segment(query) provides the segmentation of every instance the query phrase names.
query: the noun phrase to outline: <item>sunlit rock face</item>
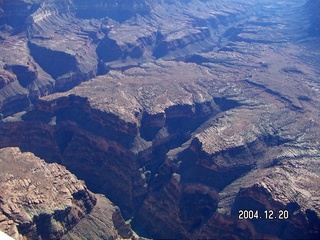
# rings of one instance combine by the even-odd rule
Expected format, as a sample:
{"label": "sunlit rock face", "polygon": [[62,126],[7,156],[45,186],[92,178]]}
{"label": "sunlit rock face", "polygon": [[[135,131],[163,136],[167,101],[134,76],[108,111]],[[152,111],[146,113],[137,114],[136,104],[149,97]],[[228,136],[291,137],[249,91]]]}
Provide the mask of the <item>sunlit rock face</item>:
{"label": "sunlit rock face", "polygon": [[120,212],[119,208],[103,196],[94,194],[88,190],[83,181],[79,180],[64,167],[55,163],[48,164],[29,152],[22,153],[19,148],[1,148],[0,153],[1,179],[1,200],[0,229],[16,239],[74,239],[82,236],[86,232],[88,238],[98,238],[102,235],[109,238],[114,238],[118,239],[136,237],[129,224],[125,223]]}
{"label": "sunlit rock face", "polygon": [[60,237],[74,226],[87,214],[90,213],[96,203],[96,198],[86,187],[85,185],[63,167],[55,163],[51,164],[47,164],[42,160],[36,157],[31,153],[21,153],[18,148],[5,148],[0,150],[1,178],[1,228],[17,239],[22,239],[24,235],[29,239],[56,239]]}
{"label": "sunlit rock face", "polygon": [[[319,1],[246,1],[242,0],[202,1],[95,1],[73,0],[49,1],[0,1],[0,53],[0,107],[1,111],[0,134],[0,147],[19,147],[22,152],[30,152],[50,163],[62,165],[86,183],[83,187],[106,196],[89,194],[95,201],[90,211],[83,211],[82,220],[72,222],[72,227],[62,227],[48,233],[53,238],[73,239],[82,236],[92,240],[101,236],[108,238],[137,238],[131,227],[142,237],[158,239],[318,239],[320,226],[319,115],[320,102],[319,97]],[[29,230],[17,228],[13,234],[29,237]]]}

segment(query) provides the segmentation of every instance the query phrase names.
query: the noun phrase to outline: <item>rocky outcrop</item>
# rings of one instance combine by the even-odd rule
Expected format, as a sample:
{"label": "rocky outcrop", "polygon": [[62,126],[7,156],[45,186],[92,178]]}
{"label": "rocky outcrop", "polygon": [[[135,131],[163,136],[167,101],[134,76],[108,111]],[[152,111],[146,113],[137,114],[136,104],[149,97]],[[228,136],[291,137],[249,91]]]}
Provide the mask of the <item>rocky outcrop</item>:
{"label": "rocky outcrop", "polygon": [[28,2],[21,0],[17,0],[13,1],[1,1],[0,4],[0,24],[3,25],[5,24],[17,29],[17,31],[21,30],[21,29],[25,22],[28,16],[37,10],[41,2],[41,1],[37,0],[33,1],[28,1]]}
{"label": "rocky outcrop", "polygon": [[[4,24],[9,25],[1,33],[1,45],[2,59],[0,65],[7,72],[2,72],[0,94],[1,108],[2,114],[6,116],[31,107],[40,97],[56,91],[65,91],[94,76],[97,71],[97,57],[95,51],[95,46],[90,37],[90,26],[95,29],[95,25],[84,24],[82,28],[83,32],[79,35],[77,30],[70,25],[73,21],[74,26],[78,24],[70,14],[63,15],[66,8],[72,8],[72,4],[68,1],[61,1],[57,4],[38,1],[31,2],[19,1],[12,1],[9,3],[5,2],[2,6],[1,18]],[[69,40],[65,39],[65,32],[73,32],[73,34]],[[65,40],[65,44],[61,43]]]}
{"label": "rocky outcrop", "polygon": [[[140,175],[139,166],[134,164],[136,157],[119,143],[117,143],[113,137],[108,135],[109,131],[113,131],[116,138],[123,137],[123,143],[128,142],[129,136],[107,126],[104,127],[104,132],[100,129],[103,119],[90,119],[90,123],[85,120],[82,123],[87,130],[83,130],[77,127],[78,123],[74,122],[74,115],[65,116],[67,105],[60,114],[57,109],[58,116],[43,116],[47,118],[41,119],[41,114],[35,112],[33,116],[24,116],[31,121],[22,122],[13,118],[6,119],[1,128],[2,136],[3,136],[1,146],[17,146],[26,151],[31,151],[50,162],[57,162],[62,163],[84,180],[85,180],[92,190],[109,195],[111,199],[115,198],[120,200],[119,204],[122,208],[125,214],[131,212],[137,203],[137,198],[145,192],[142,179],[139,183]],[[92,168],[92,174],[88,174],[84,169]],[[30,137],[33,139],[31,144],[27,143]],[[102,182],[106,182],[104,186],[95,183]],[[127,162],[122,161],[123,157],[127,159]],[[54,121],[56,121],[57,125],[52,125]],[[16,136],[11,139],[12,133]],[[100,136],[95,136],[98,132]],[[97,160],[92,161],[93,157]],[[124,194],[128,197],[123,198]],[[32,136],[38,136],[37,139]],[[57,119],[52,121],[52,118]],[[109,137],[106,140],[105,136]]]}
{"label": "rocky outcrop", "polygon": [[[107,80],[103,76],[95,79],[101,83],[100,94],[87,91],[95,82],[89,82],[79,87],[75,94],[69,93],[61,93],[39,101],[37,110],[18,116],[5,118],[1,126],[2,138],[1,143],[2,147],[15,145],[26,151],[31,151],[50,162],[58,162],[65,165],[80,178],[85,180],[90,188],[95,191],[106,194],[111,200],[117,202],[125,216],[131,216],[135,208],[140,205],[147,192],[145,185],[146,181],[141,174],[141,165],[148,164],[153,168],[163,163],[164,158],[157,158],[152,161],[148,161],[149,154],[154,155],[153,151],[159,151],[165,143],[168,150],[172,144],[176,145],[175,141],[181,142],[187,138],[186,132],[194,129],[218,109],[212,101],[178,107],[169,107],[175,103],[170,102],[176,95],[175,86],[168,94],[169,99],[159,95],[159,89],[154,88],[154,83],[149,86],[127,89],[129,94],[124,94],[121,83]],[[151,142],[157,135],[149,136],[144,139],[139,136],[141,121],[141,111],[143,104],[150,114],[158,115],[159,110],[163,117],[164,127],[168,129],[170,136],[162,138],[150,148]],[[161,70],[164,63],[159,62],[151,68],[137,68],[122,75],[126,82],[134,81],[137,72],[144,71],[154,74],[158,71],[161,76],[165,76]],[[181,66],[172,65],[166,74],[168,77],[179,68],[193,67],[196,75],[206,75],[201,69],[191,64],[181,64]],[[181,89],[181,100],[188,104],[193,97],[185,83],[185,89]],[[167,102],[160,108],[146,96],[153,94],[158,96],[159,100]],[[202,100],[206,97],[210,100],[210,95],[199,87],[198,97]],[[125,103],[123,110],[114,105],[118,100]],[[153,123],[144,121],[141,128],[145,129]],[[39,136],[30,144],[27,139],[32,136]],[[104,98],[106,91],[112,91],[108,98]],[[136,99],[136,90],[140,91],[140,99]],[[145,150],[139,158],[136,153]],[[113,72],[108,76],[111,80],[111,76],[119,73]],[[181,129],[175,129],[182,121]],[[86,169],[91,169],[90,175]],[[148,76],[144,76],[147,82]],[[181,83],[173,83],[177,86]],[[203,90],[203,95],[199,92]],[[186,94],[190,97],[185,98]]]}
{"label": "rocky outcrop", "polygon": [[[0,93],[1,111],[4,116],[8,116],[20,111],[28,109],[39,97],[53,92],[53,81],[49,75],[41,69],[41,67],[29,56],[28,51],[27,41],[19,36],[14,38],[3,40],[1,46],[0,46],[3,58],[0,64],[3,69],[2,72]],[[17,49],[14,52],[10,49]]]}
{"label": "rocky outcrop", "polygon": [[[285,98],[280,94],[275,94],[258,84],[253,84],[247,81],[239,81],[230,87],[199,66],[191,63],[159,62],[134,68],[121,73],[112,70],[108,75],[98,77],[67,92],[54,94],[40,100],[37,110],[3,120],[1,127],[3,136],[1,144],[18,145],[24,150],[36,152],[49,161],[58,161],[66,166],[80,178],[85,180],[90,189],[104,194],[117,204],[126,218],[133,218],[132,223],[135,230],[144,236],[154,238],[193,238],[214,236],[264,238],[272,235],[253,220],[239,220],[238,213],[240,209],[252,209],[250,202],[266,198],[260,210],[262,215],[265,210],[288,210],[293,214],[290,206],[305,206],[296,219],[284,220],[274,236],[289,237],[298,236],[304,238],[317,236],[318,233],[313,223],[308,223],[310,217],[317,224],[317,201],[311,201],[306,198],[295,198],[294,191],[285,199],[277,199],[277,195],[264,197],[264,191],[253,190],[257,195],[250,195],[252,187],[262,182],[269,188],[279,189],[279,193],[286,190],[263,179],[261,173],[275,170],[286,171],[285,160],[292,158],[296,161],[307,156],[314,158],[318,153],[315,146],[310,150],[303,145],[317,136],[309,135],[297,137],[300,132],[308,132],[313,128],[317,129],[317,124],[304,124],[305,119],[298,117],[304,114],[301,110],[294,112],[290,95]],[[178,75],[186,70],[191,68],[194,75],[182,78]],[[31,136],[38,136],[39,140],[33,137],[34,147],[27,140]],[[281,182],[280,174],[269,178]],[[231,227],[222,231],[221,226],[226,223]],[[218,89],[224,89],[224,97],[220,97]],[[288,123],[288,114],[296,120]],[[293,189],[294,184],[290,183],[284,188]],[[250,100],[252,95],[257,96],[258,101]],[[12,137],[15,133],[22,132],[16,139]],[[293,173],[291,179],[297,178],[298,173]],[[99,85],[99,91],[90,91]],[[161,76],[161,83],[157,75],[158,71]],[[174,79],[170,84],[166,78]],[[240,87],[248,91],[237,91]],[[316,196],[315,191],[309,195]],[[166,85],[161,84],[166,79]],[[39,133],[31,134],[34,130]],[[240,200],[250,198],[253,200]],[[153,81],[149,82],[151,76]]]}
{"label": "rocky outcrop", "polygon": [[73,227],[87,214],[91,211],[96,202],[96,198],[92,193],[88,191],[85,185],[63,167],[56,164],[48,164],[36,157],[31,153],[21,153],[18,148],[6,148],[0,150],[1,178],[1,229],[16,239],[57,239]]}
{"label": "rocky outcrop", "polygon": [[[0,47],[2,54],[1,67],[9,71],[12,76],[2,72],[1,79],[8,79],[0,81],[0,98],[3,102],[1,108],[5,116],[32,107],[39,97],[55,92],[67,91],[82,82],[94,77],[98,74],[104,74],[113,69],[123,70],[157,58],[173,59],[183,59],[197,52],[209,51],[219,45],[219,38],[215,32],[222,32],[237,21],[246,18],[246,10],[237,7],[232,13],[225,11],[225,7],[209,2],[190,1],[187,8],[183,2],[178,1],[174,4],[165,1],[159,3],[135,1],[106,2],[94,1],[28,1],[16,0],[18,1],[2,2],[0,20],[4,26],[0,33],[2,43]],[[173,15],[167,10],[173,7],[179,11]],[[195,7],[204,12],[203,16],[199,17]],[[208,9],[215,8],[217,12],[211,13]],[[16,49],[12,55],[10,49]],[[6,88],[10,80],[12,84]],[[186,14],[181,15],[184,10]],[[176,22],[177,26],[171,23]],[[157,13],[162,12],[162,16]]]}
{"label": "rocky outcrop", "polygon": [[98,239],[102,237],[102,236],[107,239],[141,239],[131,228],[130,224],[125,222],[120,212],[119,208],[112,204],[108,199],[101,195],[95,195],[97,199],[97,203],[91,212],[82,219],[80,221],[77,225],[65,234],[61,239],[65,240],[82,239]]}
{"label": "rocky outcrop", "polygon": [[[159,176],[159,179],[167,182],[162,188],[156,187],[147,197],[144,203],[135,216],[133,220],[133,225],[137,230],[142,232],[152,238],[174,238],[178,239],[185,238],[192,238],[193,234],[196,230],[210,219],[216,210],[219,196],[215,190],[203,185],[197,184],[182,184],[180,181],[182,177],[178,174],[174,173],[169,180],[165,179],[166,176]],[[156,229],[154,223],[158,223]]]}
{"label": "rocky outcrop", "polygon": [[77,238],[86,239],[99,238],[102,236],[109,239],[140,239],[138,235],[132,230],[130,224],[125,222],[120,212],[119,208],[102,195],[96,195],[89,191],[82,181],[80,181],[64,167],[55,163],[48,164],[31,153],[27,152],[23,153],[17,148],[1,148],[0,153],[1,176],[0,215],[0,230],[17,239],[73,239]]}
{"label": "rocky outcrop", "polygon": [[[1,115],[0,130],[0,147],[18,146],[22,151],[30,151],[49,162],[56,162],[65,166],[79,178],[85,181],[89,189],[103,194],[120,207],[111,206],[107,200],[99,195],[97,205],[64,237],[70,239],[85,235],[92,239],[102,235],[111,238],[137,238],[129,224],[142,236],[153,238],[201,239],[206,238],[246,239],[295,238],[302,239],[319,238],[319,172],[317,160],[320,155],[318,144],[319,140],[319,56],[318,36],[304,30],[317,28],[311,23],[317,14],[309,14],[315,7],[316,2],[294,0],[289,2],[251,1],[220,1],[107,1],[44,1],[31,12],[23,10],[29,4],[19,0],[23,20],[27,14],[25,25],[17,30],[13,23],[1,29],[1,50],[3,54],[0,84]],[[41,216],[37,221],[49,222],[49,216]],[[241,215],[241,211],[245,211],[253,216]],[[5,49],[17,49],[11,53]]]}

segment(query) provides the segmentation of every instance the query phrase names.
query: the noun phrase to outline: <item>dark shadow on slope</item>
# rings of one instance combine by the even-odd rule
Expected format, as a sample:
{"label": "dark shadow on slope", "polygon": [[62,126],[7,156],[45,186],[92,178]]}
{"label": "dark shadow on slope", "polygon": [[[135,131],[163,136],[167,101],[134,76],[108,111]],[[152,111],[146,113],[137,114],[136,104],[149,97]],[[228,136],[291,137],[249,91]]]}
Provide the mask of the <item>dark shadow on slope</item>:
{"label": "dark shadow on slope", "polygon": [[37,45],[33,43],[29,42],[28,45],[30,52],[31,55],[34,59],[40,66],[43,70],[47,72],[52,78],[57,79],[58,77],[63,75],[69,72],[76,71],[77,67],[77,63],[75,57],[71,55],[64,52],[56,51]]}
{"label": "dark shadow on slope", "polygon": [[242,105],[238,102],[234,100],[223,97],[219,98],[214,98],[214,102],[219,106],[222,111],[226,111],[231,109],[234,108],[241,106]]}
{"label": "dark shadow on slope", "polygon": [[22,87],[26,87],[32,82],[37,79],[36,68],[35,71],[29,71],[31,70],[27,67],[22,65],[11,65],[9,66],[5,66],[4,69],[9,71],[15,74],[16,75],[19,82]]}
{"label": "dark shadow on slope", "polygon": [[122,57],[124,53],[122,51],[120,47],[116,42],[116,41],[107,37],[101,41],[97,47],[96,52],[99,58],[103,60],[103,62],[111,62],[116,60]]}
{"label": "dark shadow on slope", "polygon": [[[204,167],[198,164],[197,163],[197,157],[194,152],[189,149],[187,149],[179,155],[179,158],[182,162],[178,173],[182,176],[182,183],[200,183],[214,188],[220,191],[225,187],[240,177],[244,174],[250,171],[254,166],[252,165],[237,166],[228,169],[217,171],[212,170]],[[236,152],[230,153],[236,156],[240,150],[233,150]]]}

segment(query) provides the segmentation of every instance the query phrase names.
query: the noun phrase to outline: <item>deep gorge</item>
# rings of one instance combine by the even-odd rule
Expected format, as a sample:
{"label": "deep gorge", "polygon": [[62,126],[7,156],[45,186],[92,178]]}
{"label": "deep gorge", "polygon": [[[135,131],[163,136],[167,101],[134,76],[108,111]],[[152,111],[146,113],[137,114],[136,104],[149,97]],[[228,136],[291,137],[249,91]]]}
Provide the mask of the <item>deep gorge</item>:
{"label": "deep gorge", "polygon": [[[184,239],[317,239],[320,235],[319,195],[320,173],[318,160],[320,156],[319,141],[319,56],[317,25],[319,1],[270,2],[266,0],[256,1],[184,1],[90,1],[19,0],[10,2],[0,1],[0,53],[0,164],[4,164],[1,173],[4,191],[11,185],[18,189],[33,189],[24,194],[36,194],[25,201],[21,190],[15,192],[16,196],[7,199],[8,194],[0,195],[0,230],[20,239],[73,239],[77,237],[92,239],[103,236],[109,239],[125,238]],[[241,209],[263,211],[287,210],[291,218],[282,220],[252,219],[240,220],[238,214]],[[68,202],[54,204],[58,196],[64,196]],[[34,175],[40,168],[43,174]]]}

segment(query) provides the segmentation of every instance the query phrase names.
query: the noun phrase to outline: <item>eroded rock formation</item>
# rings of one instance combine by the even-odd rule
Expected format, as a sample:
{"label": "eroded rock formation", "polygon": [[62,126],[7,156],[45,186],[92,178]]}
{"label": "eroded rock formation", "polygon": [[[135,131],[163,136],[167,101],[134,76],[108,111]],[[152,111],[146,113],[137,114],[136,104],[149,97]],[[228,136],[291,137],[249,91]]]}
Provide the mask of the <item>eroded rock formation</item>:
{"label": "eroded rock formation", "polygon": [[92,193],[88,191],[85,185],[63,167],[55,163],[48,164],[36,157],[31,153],[21,153],[18,148],[5,148],[0,150],[1,178],[1,228],[16,239],[22,239],[25,237],[29,239],[58,239],[65,233],[78,223],[85,215],[91,212],[96,202],[96,198]]}
{"label": "eroded rock formation", "polygon": [[[292,1],[288,2],[254,1],[190,1],[41,1],[26,1],[1,2],[1,53],[3,53],[0,83],[1,104],[0,147],[18,147],[23,151],[31,152],[49,162],[59,163],[85,182],[90,190],[103,194],[119,207],[112,207],[109,201],[99,195],[95,207],[64,236],[67,240],[82,236],[90,239],[99,236],[130,238],[137,237],[120,215],[120,211],[141,236],[152,238],[198,239],[209,238],[243,239],[247,238],[316,239],[320,236],[320,223],[319,120],[319,36],[316,22],[318,1]],[[239,210],[258,212],[258,216],[239,220]],[[22,11],[8,11],[13,5],[19,6]],[[279,220],[280,211],[288,213],[288,217]],[[91,230],[84,234],[83,227],[87,227]],[[15,24],[12,16],[19,16]],[[270,219],[270,210],[276,218]]]}
{"label": "eroded rock formation", "polygon": [[119,209],[103,196],[96,195],[89,191],[82,181],[80,181],[64,167],[55,163],[48,164],[31,153],[23,153],[17,148],[4,148],[0,150],[1,187],[0,205],[1,209],[0,220],[0,229],[16,239],[74,239],[85,234],[87,239],[91,238],[96,238],[102,235],[110,239],[133,238],[138,237],[131,229],[130,224],[125,223]]}

